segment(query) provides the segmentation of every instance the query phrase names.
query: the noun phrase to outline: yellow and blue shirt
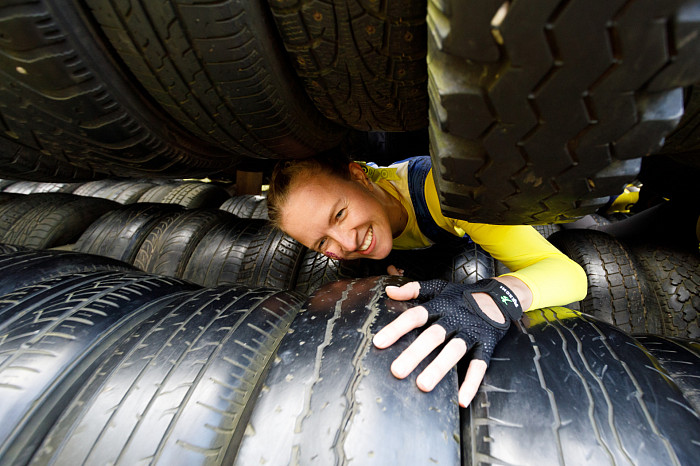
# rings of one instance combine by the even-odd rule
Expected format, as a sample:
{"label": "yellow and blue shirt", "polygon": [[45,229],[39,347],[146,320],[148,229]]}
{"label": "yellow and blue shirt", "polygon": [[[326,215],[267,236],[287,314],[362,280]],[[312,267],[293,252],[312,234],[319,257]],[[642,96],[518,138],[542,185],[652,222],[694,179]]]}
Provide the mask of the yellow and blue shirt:
{"label": "yellow and blue shirt", "polygon": [[[404,231],[393,240],[393,249],[417,249],[431,246],[434,242],[420,229],[419,224],[432,224],[458,238],[467,236],[513,272],[505,274],[516,277],[529,287],[533,295],[533,302],[530,309],[569,304],[584,299],[587,289],[587,277],[582,268],[553,246],[531,226],[495,225],[469,222],[442,216],[436,188],[429,165],[429,157],[410,159],[384,167],[361,163],[370,179],[391,195],[399,200],[408,213],[408,221]],[[427,175],[418,185],[410,180],[417,162],[422,165]],[[414,207],[414,202],[426,205],[431,218],[421,222],[417,216],[423,209]]]}

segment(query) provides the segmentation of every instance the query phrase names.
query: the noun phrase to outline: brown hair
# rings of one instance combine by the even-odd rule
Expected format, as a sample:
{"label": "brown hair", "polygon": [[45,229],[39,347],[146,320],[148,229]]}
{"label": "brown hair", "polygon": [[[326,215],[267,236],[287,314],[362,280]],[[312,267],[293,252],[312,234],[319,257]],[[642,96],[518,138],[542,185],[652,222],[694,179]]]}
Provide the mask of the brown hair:
{"label": "brown hair", "polygon": [[352,160],[341,151],[329,151],[318,154],[313,157],[304,159],[280,161],[276,165],[271,176],[267,200],[268,216],[274,226],[281,230],[281,220],[282,208],[286,202],[292,185],[300,176],[334,175],[344,179],[350,179],[349,164]]}

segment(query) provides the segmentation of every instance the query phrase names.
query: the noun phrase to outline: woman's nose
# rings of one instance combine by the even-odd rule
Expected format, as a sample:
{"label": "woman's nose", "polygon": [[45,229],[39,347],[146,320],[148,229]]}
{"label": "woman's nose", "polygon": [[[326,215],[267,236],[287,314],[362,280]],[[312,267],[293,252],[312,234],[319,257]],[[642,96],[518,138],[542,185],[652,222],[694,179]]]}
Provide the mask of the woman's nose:
{"label": "woman's nose", "polygon": [[347,229],[338,229],[333,236],[335,241],[342,251],[343,252],[349,252],[354,251],[357,247],[355,235],[355,230]]}

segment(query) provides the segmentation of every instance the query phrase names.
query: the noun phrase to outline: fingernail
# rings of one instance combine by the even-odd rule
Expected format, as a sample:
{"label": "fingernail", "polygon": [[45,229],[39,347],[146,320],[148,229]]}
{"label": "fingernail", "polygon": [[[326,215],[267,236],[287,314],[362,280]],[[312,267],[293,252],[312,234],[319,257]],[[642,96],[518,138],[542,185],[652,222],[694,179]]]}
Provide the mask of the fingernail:
{"label": "fingernail", "polygon": [[380,334],[376,334],[373,338],[373,344],[379,348],[383,348],[385,345],[386,341],[386,337],[383,336],[385,335]]}
{"label": "fingernail", "polygon": [[404,365],[403,364],[394,362],[391,367],[392,372],[397,378],[401,379],[405,378],[408,374],[406,369]]}

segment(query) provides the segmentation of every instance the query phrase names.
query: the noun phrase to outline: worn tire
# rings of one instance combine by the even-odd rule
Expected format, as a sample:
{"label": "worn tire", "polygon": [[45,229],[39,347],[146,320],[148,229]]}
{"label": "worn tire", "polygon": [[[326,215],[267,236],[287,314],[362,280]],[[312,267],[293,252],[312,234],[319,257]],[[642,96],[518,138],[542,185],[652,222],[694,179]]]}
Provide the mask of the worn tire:
{"label": "worn tire", "polygon": [[512,326],[496,348],[484,380],[475,398],[462,415],[462,448],[464,464],[516,464],[529,465],[562,464],[632,464],[638,465],[694,464],[700,453],[700,418],[668,375],[658,369],[659,364],[638,341],[612,326],[565,308],[546,308],[527,312],[520,324]]}
{"label": "worn tire", "polygon": [[219,208],[235,215],[241,218],[247,218],[268,219],[267,210],[267,197],[264,195],[238,195],[230,198],[221,204]]}
{"label": "worn tire", "polygon": [[52,206],[56,207],[76,199],[76,197],[70,194],[60,193],[46,193],[44,194],[36,194],[20,195],[11,200],[0,205],[0,238],[2,238],[22,216],[32,209],[39,208],[43,206]]}
{"label": "worn tire", "polygon": [[694,13],[698,2],[683,0],[659,2],[652,0],[503,2],[499,0],[430,0],[428,11],[429,40],[428,44],[431,150],[433,169],[444,215],[484,223],[520,224],[556,223],[595,211],[639,173],[641,157],[658,150],[664,138],[676,125],[683,114],[683,87],[700,81],[700,23]]}
{"label": "worn tire", "polygon": [[301,310],[279,347],[277,357],[255,406],[235,463],[239,465],[266,464],[405,464],[459,464],[457,389],[456,370],[452,369],[431,393],[420,392],[415,384],[417,370],[403,380],[396,379],[389,372],[391,361],[414,340],[417,332],[411,332],[388,349],[378,350],[371,344],[372,335],[412,304],[388,299],[384,293],[385,285],[403,282],[394,278],[375,278],[336,281],[318,289]]}
{"label": "worn tire", "polygon": [[342,279],[363,277],[367,276],[367,274],[362,261],[340,261],[334,260],[316,251],[310,249],[306,249],[303,256],[297,277],[295,287],[296,290],[307,295],[311,294],[322,285]]}
{"label": "worn tire", "polygon": [[588,284],[588,293],[582,301],[573,304],[578,310],[629,332],[640,333],[658,333],[663,331],[662,314],[648,304],[647,297],[648,284],[642,272],[637,268],[632,252],[622,243],[613,237],[603,232],[592,230],[572,230],[559,231],[549,237],[549,241],[561,251],[581,266],[586,273]]}
{"label": "worn tire", "polygon": [[59,205],[46,204],[29,210],[14,222],[0,240],[1,242],[23,246],[35,249],[45,249],[74,243],[87,228],[104,213],[117,208],[119,204],[105,199],[74,197]]}
{"label": "worn tire", "polygon": [[166,197],[168,193],[177,187],[177,185],[168,183],[163,185],[154,186],[142,194],[139,198],[137,202],[144,203],[162,203],[164,198]]}
{"label": "worn tire", "polygon": [[0,85],[0,110],[2,114],[3,138],[34,151],[40,151],[46,163],[58,160],[93,171],[115,176],[203,176],[231,168],[237,159],[237,155],[223,150],[194,137],[153,104],[150,97],[142,95],[142,90],[129,72],[122,69],[99,30],[93,27],[93,19],[79,1],[68,3],[56,0],[42,0],[38,2],[16,2],[1,15],[7,38],[2,42],[0,68],[6,70]]}
{"label": "worn tire", "polygon": [[230,220],[230,214],[217,209],[201,210],[197,209],[178,213],[160,218],[143,242],[136,254],[133,264],[138,268],[146,272],[173,277],[182,277],[188,262],[199,242],[211,228],[220,223]]}
{"label": "worn tire", "polygon": [[194,286],[174,279],[148,276],[134,272],[96,272],[57,277],[32,286],[24,287],[4,296],[0,303],[0,393],[3,400],[0,411],[3,422],[0,426],[0,461],[4,464],[25,464],[64,407],[102,358],[105,350],[119,341],[138,324]]}
{"label": "worn tire", "polygon": [[193,183],[180,184],[169,191],[167,193],[160,202],[165,203],[178,204],[186,208],[217,207],[229,197],[229,195],[226,190],[219,186],[205,183]]}
{"label": "worn tire", "polygon": [[696,250],[687,250],[670,245],[661,244],[657,241],[651,241],[633,243],[632,249],[642,272],[650,286],[646,296],[647,306],[652,312],[658,312],[663,320],[663,332],[658,332],[668,336],[696,339],[700,338],[700,255]]}
{"label": "worn tire", "polygon": [[55,463],[87,464],[92,463],[135,464],[146,458],[153,462],[165,464],[230,464],[245,429],[250,411],[278,345],[303,301],[297,294],[236,286],[194,292],[161,308],[145,322],[133,330],[108,354],[106,359],[91,375],[47,436],[33,460],[36,464]]}
{"label": "worn tire", "polygon": [[24,247],[1,244],[0,249],[0,296],[10,293],[20,288],[58,277],[91,272],[108,271],[115,271],[134,272],[135,268],[123,262],[109,258],[67,251],[44,251],[30,250]]}
{"label": "worn tire", "polygon": [[182,212],[182,207],[170,204],[166,205],[162,204],[139,203],[110,211],[99,218],[88,227],[77,240],[75,245],[74,250],[86,253],[109,257],[128,263],[133,264],[139,249],[156,224],[169,216],[178,215]]}
{"label": "worn tire", "polygon": [[154,2],[130,1],[118,4],[94,0],[87,0],[88,4],[114,48],[143,86],[171,117],[200,138],[240,156],[263,158],[296,158],[308,156],[336,145],[342,136],[342,130],[326,120],[318,113],[293,76],[287,58],[277,45],[277,35],[264,2],[237,2],[228,0],[214,4],[172,1]]}
{"label": "worn tire", "polygon": [[268,0],[278,29],[298,74],[304,81],[307,93],[325,116],[338,123],[363,131],[409,131],[426,127],[428,100],[426,87],[427,75],[425,63],[426,45],[425,0],[391,0],[384,2],[366,2],[355,0],[343,0],[332,2],[315,1],[301,2]]}

